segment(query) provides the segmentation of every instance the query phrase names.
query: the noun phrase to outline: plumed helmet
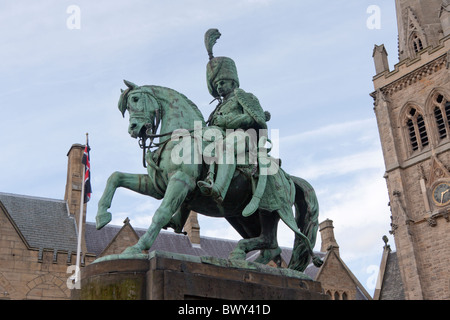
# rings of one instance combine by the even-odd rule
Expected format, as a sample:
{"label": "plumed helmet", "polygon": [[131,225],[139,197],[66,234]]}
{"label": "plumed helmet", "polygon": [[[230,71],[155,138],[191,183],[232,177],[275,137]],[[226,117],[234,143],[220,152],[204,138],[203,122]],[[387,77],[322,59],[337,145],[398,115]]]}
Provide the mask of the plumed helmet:
{"label": "plumed helmet", "polygon": [[221,35],[218,29],[209,29],[205,34],[205,46],[207,50],[210,60],[207,65],[207,74],[206,72],[208,89],[211,95],[216,98],[220,96],[217,92],[214,86],[214,83],[220,80],[234,80],[239,88],[239,80],[235,63],[231,58],[225,57],[214,57],[213,54],[212,49],[217,40]]}

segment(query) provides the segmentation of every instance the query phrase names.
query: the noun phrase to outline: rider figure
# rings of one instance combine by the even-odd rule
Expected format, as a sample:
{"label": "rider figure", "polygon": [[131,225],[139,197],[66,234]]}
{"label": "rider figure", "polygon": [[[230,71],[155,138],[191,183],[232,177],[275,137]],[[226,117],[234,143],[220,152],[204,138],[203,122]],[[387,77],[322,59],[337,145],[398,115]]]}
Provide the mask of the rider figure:
{"label": "rider figure", "polygon": [[[205,44],[211,60],[207,63],[207,83],[209,92],[219,103],[215,109],[211,114],[207,122],[209,126],[216,126],[220,128],[225,132],[226,129],[244,129],[242,130],[255,129],[257,133],[259,129],[267,129],[266,121],[268,121],[269,115],[263,111],[258,100],[254,95],[239,88],[239,80],[236,67],[234,61],[227,57],[213,57],[212,52],[212,47],[220,34],[217,29],[209,29],[205,35]],[[218,203],[221,203],[225,197],[236,167],[236,160],[233,155],[234,163],[223,162],[217,166],[217,173],[213,182],[211,176],[204,181],[199,181],[198,185],[203,194],[211,194]]]}

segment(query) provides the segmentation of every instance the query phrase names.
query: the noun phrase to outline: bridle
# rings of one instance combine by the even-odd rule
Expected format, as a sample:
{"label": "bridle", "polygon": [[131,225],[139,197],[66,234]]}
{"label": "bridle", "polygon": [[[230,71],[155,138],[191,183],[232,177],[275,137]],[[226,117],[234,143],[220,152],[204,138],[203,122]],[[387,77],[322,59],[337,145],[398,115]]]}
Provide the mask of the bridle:
{"label": "bridle", "polygon": [[[152,148],[157,148],[164,144],[170,140],[166,140],[165,142],[159,143],[154,142],[154,139],[170,135],[173,133],[171,132],[160,134],[156,134],[158,128],[161,120],[161,109],[155,110],[155,115],[153,124],[151,123],[147,123],[144,125],[146,129],[143,135],[140,136],[138,142],[139,146],[143,151],[143,164],[144,168],[147,168],[146,159],[145,159],[147,151]],[[149,140],[149,144],[147,146],[147,140]]]}
{"label": "bridle", "polygon": [[[144,123],[145,129],[144,133],[139,136],[138,145],[143,151],[143,165],[145,169],[147,166],[145,157],[148,150],[155,147],[159,147],[162,143],[154,143],[153,139],[160,137],[168,135],[169,134],[156,134],[160,124],[161,120],[162,107],[157,97],[150,92],[143,90],[140,92],[151,96],[155,100],[159,107],[155,110],[155,114],[153,118],[153,123]],[[144,111],[134,112],[133,118],[143,119],[147,119],[148,116],[146,115],[145,106]],[[125,93],[126,95],[125,100],[128,99],[127,95],[131,92],[129,91]],[[147,146],[147,140],[149,140],[149,144]]]}
{"label": "bridle", "polygon": [[[162,117],[162,106],[156,96],[150,92],[146,91],[141,92],[150,95],[158,103],[158,107],[155,111],[153,123],[148,123],[144,124],[145,130],[142,135],[139,136],[138,145],[143,150],[143,154],[142,159],[144,168],[147,168],[147,164],[146,157],[147,152],[153,148],[164,147],[170,140],[169,138],[163,142],[156,143],[153,139],[172,135],[174,131],[169,132],[162,134],[158,134],[156,133],[159,127]],[[147,119],[147,117],[144,110],[141,114],[135,115],[134,114],[133,118]],[[195,130],[193,129],[188,131],[191,132]],[[147,140],[149,142],[147,145]]]}

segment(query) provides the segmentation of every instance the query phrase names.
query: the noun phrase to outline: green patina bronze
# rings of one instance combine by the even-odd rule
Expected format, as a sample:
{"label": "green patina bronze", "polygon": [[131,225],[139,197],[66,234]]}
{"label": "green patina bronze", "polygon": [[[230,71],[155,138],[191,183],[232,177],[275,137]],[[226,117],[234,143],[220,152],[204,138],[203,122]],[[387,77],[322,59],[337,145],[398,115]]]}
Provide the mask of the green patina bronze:
{"label": "green patina bronze", "polygon": [[196,105],[182,94],[172,89],[151,85],[139,86],[125,80],[127,88],[120,96],[119,109],[123,116],[127,110],[129,114],[129,134],[134,138],[139,138],[148,174],[132,174],[115,172],[109,178],[103,195],[99,202],[96,222],[98,230],[111,221],[111,213],[108,212],[116,189],[122,187],[163,201],[154,214],[150,227],[134,246],[127,248],[123,253],[104,258],[113,259],[146,258],[142,251],[150,248],[162,228],[172,228],[180,234],[191,210],[207,216],[225,218],[243,238],[229,256],[230,261],[244,261],[248,252],[260,249],[260,254],[255,262],[265,264],[273,260],[279,265],[281,251],[277,242],[277,228],[280,218],[295,234],[293,254],[288,268],[302,272],[312,259],[317,267],[323,263],[312,251],[316,238],[318,226],[318,202],[312,186],[305,180],[287,174],[279,165],[279,161],[271,157],[266,146],[267,136],[267,123],[270,119],[270,114],[264,111],[255,95],[241,89],[234,61],[227,57],[213,57],[212,47],[220,36],[217,29],[209,29],[205,36],[205,43],[210,59],[207,65],[207,82],[209,92],[219,103],[206,122]]}

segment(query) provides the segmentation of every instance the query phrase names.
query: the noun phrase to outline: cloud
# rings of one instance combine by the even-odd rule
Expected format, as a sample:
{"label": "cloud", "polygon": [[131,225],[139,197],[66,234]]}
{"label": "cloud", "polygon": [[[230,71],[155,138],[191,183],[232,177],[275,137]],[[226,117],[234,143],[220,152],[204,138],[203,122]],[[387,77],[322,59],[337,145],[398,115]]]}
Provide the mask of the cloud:
{"label": "cloud", "polygon": [[283,137],[281,137],[279,143],[284,145],[297,144],[304,142],[309,142],[313,141],[316,144],[318,140],[327,139],[336,139],[336,137],[340,137],[343,135],[354,135],[355,132],[366,132],[368,128],[373,127],[375,123],[373,118],[368,119],[359,119],[345,122],[329,124],[330,125],[323,126],[313,130]]}
{"label": "cloud", "polygon": [[364,170],[377,169],[381,168],[383,163],[379,150],[370,150],[342,157],[337,157],[329,158],[312,163],[306,164],[306,166],[298,169],[293,172],[294,175],[300,176],[306,179],[318,179],[324,176],[331,176],[333,177],[340,176]]}
{"label": "cloud", "polygon": [[334,184],[333,187],[322,191],[319,197],[319,201],[321,208],[320,220],[331,219],[334,223],[336,239],[340,246],[342,255],[348,259],[352,259],[376,253],[380,248],[373,245],[381,242],[381,236],[388,234],[390,221],[390,211],[388,205],[389,200],[385,182],[380,176],[381,171],[375,172],[363,175],[360,175],[358,179]]}
{"label": "cloud", "polygon": [[361,174],[365,171],[383,170],[384,164],[375,119],[359,119],[326,125],[309,131],[282,137],[273,143],[281,150],[274,150],[282,155],[282,166],[291,174],[320,183],[320,180],[341,177]]}

